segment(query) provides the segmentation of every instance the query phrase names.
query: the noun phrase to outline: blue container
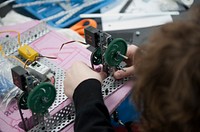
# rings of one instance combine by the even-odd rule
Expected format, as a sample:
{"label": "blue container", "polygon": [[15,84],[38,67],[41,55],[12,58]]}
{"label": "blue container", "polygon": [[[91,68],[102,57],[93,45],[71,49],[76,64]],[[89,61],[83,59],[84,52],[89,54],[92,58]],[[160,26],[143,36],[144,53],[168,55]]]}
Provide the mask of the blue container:
{"label": "blue container", "polygon": [[[84,4],[83,0],[71,0],[70,2],[50,3],[43,4],[30,6],[22,7],[20,8],[23,8],[39,19],[41,20],[49,17],[55,15],[59,14],[58,13],[77,8],[83,5]],[[94,12],[116,0],[103,0],[100,2],[87,7],[85,7],[79,11],[78,11],[75,13],[73,15],[63,22],[58,24],[56,24],[61,18],[65,16],[65,15],[54,19],[47,22],[50,25],[54,27],[60,28],[72,26],[71,25],[74,23],[80,20],[81,18],[78,16],[81,14],[86,13],[86,14]],[[35,0],[16,0],[16,4],[22,4],[31,2],[35,2]],[[85,3],[87,3],[86,1]]]}

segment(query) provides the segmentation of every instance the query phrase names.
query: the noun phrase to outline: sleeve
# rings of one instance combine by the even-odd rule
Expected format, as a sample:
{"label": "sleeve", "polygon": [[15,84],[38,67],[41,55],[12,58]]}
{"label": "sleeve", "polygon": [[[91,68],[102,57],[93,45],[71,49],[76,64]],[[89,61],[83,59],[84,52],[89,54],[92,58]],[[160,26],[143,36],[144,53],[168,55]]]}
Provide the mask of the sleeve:
{"label": "sleeve", "polygon": [[101,84],[98,80],[94,79],[89,79],[80,83],[76,89],[75,90],[73,97],[75,107],[76,117],[74,127],[75,132],[110,132],[114,131],[111,125],[110,116],[107,108],[104,103],[103,98],[101,91]]}

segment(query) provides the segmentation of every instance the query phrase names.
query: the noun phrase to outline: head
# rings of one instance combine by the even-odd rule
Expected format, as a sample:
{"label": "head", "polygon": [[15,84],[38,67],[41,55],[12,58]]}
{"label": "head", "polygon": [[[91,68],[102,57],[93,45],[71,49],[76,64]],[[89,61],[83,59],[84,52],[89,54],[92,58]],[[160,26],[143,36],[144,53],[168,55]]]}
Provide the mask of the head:
{"label": "head", "polygon": [[[200,61],[200,27],[197,21],[187,21],[183,22],[176,22],[167,24],[161,27],[150,39],[147,44],[140,48],[137,55],[140,58],[138,63],[136,66],[136,77],[137,77],[135,85],[133,89],[133,98],[136,104],[141,112],[141,127],[142,131],[149,132],[193,132],[200,131]],[[142,55],[138,54],[142,51]]]}

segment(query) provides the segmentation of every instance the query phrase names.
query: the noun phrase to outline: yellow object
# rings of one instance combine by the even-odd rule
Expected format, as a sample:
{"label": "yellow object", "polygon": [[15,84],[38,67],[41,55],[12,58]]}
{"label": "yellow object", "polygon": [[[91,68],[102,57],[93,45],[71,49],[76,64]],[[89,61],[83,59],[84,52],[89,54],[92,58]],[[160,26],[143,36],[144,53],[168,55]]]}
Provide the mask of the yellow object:
{"label": "yellow object", "polygon": [[3,48],[0,44],[0,51],[4,50],[3,49]]}
{"label": "yellow object", "polygon": [[18,49],[18,53],[23,57],[26,59],[30,60],[31,61],[35,61],[35,58],[39,56],[39,53],[32,48],[28,45],[24,45],[22,46]]}
{"label": "yellow object", "polygon": [[2,55],[3,57],[4,55],[3,48],[0,44],[0,51]]}
{"label": "yellow object", "polygon": [[23,65],[25,65],[25,63],[15,56],[6,56],[3,50],[3,48],[1,44],[0,47],[0,51],[3,57],[7,58],[11,58],[15,59],[21,63]]}

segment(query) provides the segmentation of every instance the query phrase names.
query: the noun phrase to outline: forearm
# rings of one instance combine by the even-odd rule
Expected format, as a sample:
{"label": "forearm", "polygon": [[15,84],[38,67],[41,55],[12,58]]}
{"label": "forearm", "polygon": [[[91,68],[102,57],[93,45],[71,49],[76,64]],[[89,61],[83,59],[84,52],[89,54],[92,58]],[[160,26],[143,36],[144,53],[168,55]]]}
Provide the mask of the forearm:
{"label": "forearm", "polygon": [[110,118],[109,113],[104,103],[101,91],[101,84],[98,80],[92,79],[88,79],[79,84],[75,91],[73,96],[75,107],[76,114],[75,125],[74,127],[75,131],[88,132],[96,132],[100,131],[102,132],[113,131],[110,121]]}

